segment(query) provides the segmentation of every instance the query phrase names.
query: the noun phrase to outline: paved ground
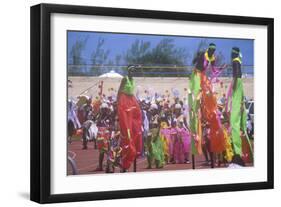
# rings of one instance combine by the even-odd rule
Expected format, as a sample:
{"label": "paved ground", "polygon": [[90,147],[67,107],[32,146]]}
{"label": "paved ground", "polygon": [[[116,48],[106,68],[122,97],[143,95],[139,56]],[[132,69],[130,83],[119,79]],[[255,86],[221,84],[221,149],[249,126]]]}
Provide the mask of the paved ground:
{"label": "paved ground", "polygon": [[[88,143],[88,149],[86,150],[82,150],[82,142],[80,141],[73,141],[68,147],[68,153],[70,157],[72,157],[75,161],[77,165],[78,170],[78,174],[88,174],[105,173],[103,172],[96,172],[95,170],[98,164],[98,150],[94,149],[94,145],[93,142]],[[145,158],[138,158],[137,161],[137,172],[142,171],[154,171],[173,170],[188,169],[192,169],[192,164],[169,164],[164,166],[164,168],[160,169],[156,169],[155,167],[152,169],[146,169],[147,165],[147,162]],[[212,168],[204,161],[204,159],[203,155],[198,155],[195,159],[195,163],[196,169]],[[68,174],[72,174],[70,166],[68,166]],[[220,168],[225,167],[227,167],[227,165],[222,164],[221,163]],[[129,172],[133,172],[133,164],[129,170]],[[121,170],[117,169],[115,171],[116,173],[121,172],[119,171]],[[215,168],[219,167],[217,163],[216,164]]]}

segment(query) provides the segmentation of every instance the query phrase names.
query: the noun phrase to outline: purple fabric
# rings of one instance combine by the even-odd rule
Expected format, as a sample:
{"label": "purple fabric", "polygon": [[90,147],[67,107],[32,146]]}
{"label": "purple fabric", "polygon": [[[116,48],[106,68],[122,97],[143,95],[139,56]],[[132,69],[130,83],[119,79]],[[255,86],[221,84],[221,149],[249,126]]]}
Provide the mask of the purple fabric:
{"label": "purple fabric", "polygon": [[185,156],[184,155],[184,148],[183,143],[180,142],[179,139],[176,139],[174,145],[174,159],[176,163],[183,163],[184,161]]}
{"label": "purple fabric", "polygon": [[[210,64],[211,72],[211,79],[210,79],[212,83],[216,83],[219,82],[218,78],[219,76],[222,72],[224,68],[211,65]],[[208,60],[204,57],[204,63],[203,68],[204,66],[204,71],[206,71],[209,65],[209,64]]]}
{"label": "purple fabric", "polygon": [[170,134],[169,149],[169,153],[171,157],[174,157],[174,144],[177,137],[177,129],[175,128],[171,128],[170,130]]}
{"label": "purple fabric", "polygon": [[163,134],[164,138],[165,136],[170,142],[171,136],[170,137],[171,130],[169,128],[164,128],[160,130],[160,133]]}
{"label": "purple fabric", "polygon": [[177,134],[176,135],[174,141],[173,151],[174,159],[177,163],[182,163],[185,161],[185,157],[186,153],[190,151],[190,143],[191,141],[189,132],[184,128],[177,128],[176,131]]}
{"label": "purple fabric", "polygon": [[190,151],[191,142],[190,133],[184,128],[177,128],[178,136],[182,138],[184,150],[184,153],[186,153]]}

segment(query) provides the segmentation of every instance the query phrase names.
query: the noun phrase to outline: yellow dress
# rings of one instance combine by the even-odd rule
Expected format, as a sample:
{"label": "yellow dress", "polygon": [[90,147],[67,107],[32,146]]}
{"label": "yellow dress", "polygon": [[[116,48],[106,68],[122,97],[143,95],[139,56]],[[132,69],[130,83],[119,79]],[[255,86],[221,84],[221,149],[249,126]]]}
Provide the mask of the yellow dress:
{"label": "yellow dress", "polygon": [[169,160],[170,156],[169,149],[170,135],[169,131],[170,131],[168,126],[166,122],[161,122],[160,127],[160,140],[162,143],[164,155],[166,160]]}

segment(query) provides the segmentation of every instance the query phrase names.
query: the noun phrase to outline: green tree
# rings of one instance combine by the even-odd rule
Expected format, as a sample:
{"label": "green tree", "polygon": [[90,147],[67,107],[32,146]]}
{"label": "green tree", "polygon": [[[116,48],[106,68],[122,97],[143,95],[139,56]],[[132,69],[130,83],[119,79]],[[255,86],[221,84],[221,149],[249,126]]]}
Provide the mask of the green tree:
{"label": "green tree", "polygon": [[127,51],[124,58],[127,64],[145,64],[144,61],[147,57],[149,55],[150,47],[150,42],[142,41],[141,41],[137,39],[135,41]]}
{"label": "green tree", "polygon": [[177,48],[174,44],[174,40],[170,38],[164,38],[157,44],[155,48],[152,49],[150,57],[150,62],[153,64],[158,64],[179,65],[183,65],[186,63],[188,55],[185,48]]}
{"label": "green tree", "polygon": [[99,37],[97,45],[95,49],[92,53],[91,56],[91,60],[93,65],[92,70],[96,75],[103,74],[101,73],[107,72],[106,68],[101,66],[103,66],[106,64],[110,53],[110,50],[108,49],[104,49],[105,39]]}
{"label": "green tree", "polygon": [[[137,39],[127,51],[125,55],[124,59],[127,64],[138,64],[146,66],[151,66],[150,68],[146,68],[145,71],[151,74],[155,73],[156,74],[164,74],[167,70],[171,71],[172,70],[166,66],[182,66],[186,64],[189,57],[189,53],[187,52],[185,48],[180,48],[176,47],[172,38],[163,38],[155,47],[151,48],[151,42],[140,41]],[[157,68],[151,67],[154,66],[161,66],[161,68]],[[174,71],[180,70],[175,67]]]}
{"label": "green tree", "polygon": [[123,72],[120,66],[122,58],[122,55],[119,54],[115,56],[115,66],[117,66],[115,70],[117,71],[115,72],[122,73]]}
{"label": "green tree", "polygon": [[82,52],[85,48],[86,44],[88,40],[88,37],[87,37],[83,39],[77,39],[75,43],[71,47],[69,55],[70,55],[70,59],[72,60],[72,64],[69,68],[69,73],[81,73],[83,69],[85,62],[85,61],[82,56]]}
{"label": "green tree", "polygon": [[119,53],[118,55],[115,56],[115,64],[116,66],[120,66],[121,61],[122,57]]}

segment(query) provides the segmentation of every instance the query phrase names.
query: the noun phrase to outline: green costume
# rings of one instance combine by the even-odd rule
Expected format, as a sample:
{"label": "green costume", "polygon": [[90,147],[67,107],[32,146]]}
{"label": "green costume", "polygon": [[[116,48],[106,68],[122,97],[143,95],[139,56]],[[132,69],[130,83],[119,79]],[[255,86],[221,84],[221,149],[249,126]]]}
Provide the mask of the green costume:
{"label": "green costume", "polygon": [[237,78],[236,87],[234,91],[233,89],[232,100],[232,106],[230,118],[231,129],[231,133],[232,141],[234,149],[234,152],[239,155],[242,156],[242,141],[240,135],[240,129],[244,128],[244,126],[246,126],[245,119],[242,117],[246,116],[246,114],[242,106],[243,99],[244,95],[243,90],[243,84],[241,78]]}
{"label": "green costume", "polygon": [[128,95],[134,95],[135,83],[132,79],[131,81],[130,79],[127,75],[126,77],[126,82],[125,84],[122,92],[123,92]]}
{"label": "green costume", "polygon": [[[250,148],[251,158],[253,158],[253,156],[252,147],[249,139],[247,133],[247,128],[246,124],[247,120],[247,115],[245,105],[243,100],[244,98],[243,83],[241,78],[236,78],[236,83],[233,89],[232,94],[232,101],[230,119],[231,131],[231,135],[233,146],[233,147],[235,154],[240,155],[241,158],[242,156],[242,142],[240,130],[245,134],[247,143],[249,144]],[[241,59],[239,58],[234,58],[232,62],[237,61],[241,66]]]}
{"label": "green costume", "polygon": [[160,138],[159,133],[159,129],[157,128],[153,128],[151,129],[150,130],[150,136],[148,136],[146,143],[147,158],[148,164],[148,166],[150,169],[154,161],[155,163],[157,168],[163,167],[164,163],[165,163],[164,148],[163,143]]}
{"label": "green costume", "polygon": [[[189,87],[191,91],[188,96],[188,100],[190,109],[189,111],[190,121],[190,129],[193,135],[197,135],[198,133],[198,126],[199,122],[198,111],[200,107],[200,101],[198,98],[201,88],[201,81],[200,72],[195,69],[194,69],[192,73],[190,78],[190,82]],[[195,144],[195,140],[191,138],[192,154],[194,155],[198,154],[198,149]]]}

